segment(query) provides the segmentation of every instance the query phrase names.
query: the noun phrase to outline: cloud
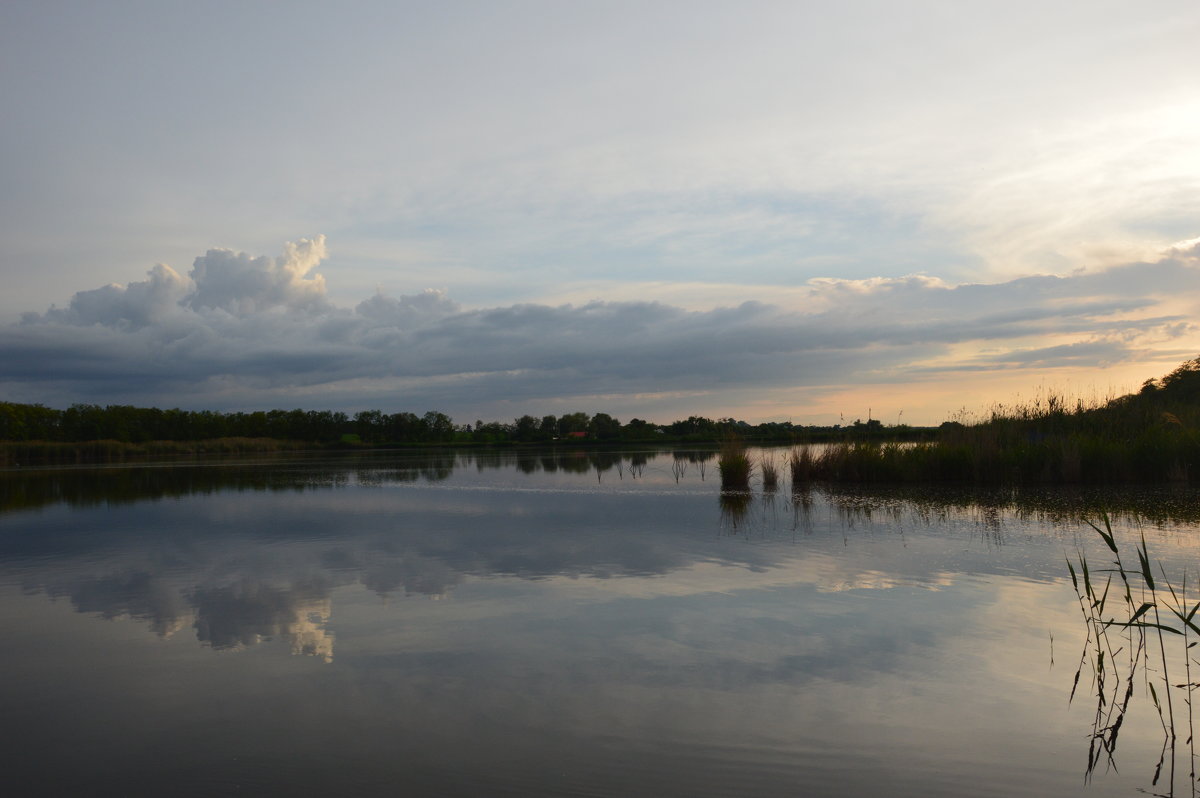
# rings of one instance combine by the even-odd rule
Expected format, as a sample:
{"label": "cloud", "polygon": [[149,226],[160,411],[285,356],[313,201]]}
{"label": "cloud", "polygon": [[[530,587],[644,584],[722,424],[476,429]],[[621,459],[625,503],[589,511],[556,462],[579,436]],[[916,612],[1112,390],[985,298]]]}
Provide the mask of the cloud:
{"label": "cloud", "polygon": [[140,329],[162,321],[182,308],[199,312],[218,311],[243,319],[275,308],[314,313],[331,310],[325,299],[325,279],[320,274],[309,275],[326,255],[325,236],[286,243],[281,257],[255,257],[225,249],[211,249],[204,255],[196,258],[187,279],[168,266],[160,263],[147,273],[149,279],[125,285],[110,284],[101,288],[77,292],[66,309],[52,308],[42,315],[25,313],[22,320],[28,324],[46,321],[73,326],[102,326],[126,331]]}
{"label": "cloud", "polygon": [[[190,283],[165,264],[158,264],[148,272],[148,280],[126,285],[110,284],[101,288],[76,293],[66,309],[52,308],[46,312],[44,319],[72,326],[98,325],[126,330],[139,329],[160,320],[182,301]],[[39,321],[37,314],[26,314],[25,320],[30,323]]]}
{"label": "cloud", "polygon": [[750,302],[698,311],[652,301],[597,301],[575,304],[465,308],[437,290],[392,298],[379,292],[350,309],[332,304],[317,268],[327,252],[323,235],[289,245],[274,259],[214,248],[196,259],[186,279],[164,264],[149,271],[148,280],[78,292],[64,308],[25,314],[21,323],[0,329],[0,388],[14,401],[85,401],[229,408],[297,405],[357,409],[385,404],[393,410],[431,407],[477,417],[505,403],[552,403],[603,395],[635,414],[638,395],[707,395],[728,405],[757,390],[898,382],[989,371],[1100,367],[1154,361],[1160,350],[1173,356],[1196,342],[1195,307],[1188,298],[1200,295],[1200,255],[1190,241],[1169,250],[1159,260],[1064,276],[1031,276],[993,284],[952,284],[925,275],[857,280],[814,279],[784,304]]}
{"label": "cloud", "polygon": [[381,327],[410,328],[459,312],[460,306],[446,296],[444,292],[427,288],[422,294],[411,296],[403,296],[397,299],[379,293],[358,305],[355,310],[357,314],[376,323]]}
{"label": "cloud", "polygon": [[1200,258],[1200,237],[1197,237],[1173,243],[1164,253],[1164,255],[1186,258]]}
{"label": "cloud", "polygon": [[225,249],[211,249],[204,256],[196,258],[190,275],[196,288],[182,303],[195,310],[219,309],[240,317],[278,307],[294,310],[317,311],[325,309],[325,281],[323,275],[308,275],[326,257],[325,236],[318,236],[311,240],[303,239],[296,243],[287,243],[282,256],[274,258],[264,256],[255,258]]}
{"label": "cloud", "polygon": [[283,587],[247,582],[231,586],[200,586],[195,589],[191,598],[195,606],[197,640],[218,650],[239,650],[273,637],[283,637],[291,642],[292,652],[299,655],[319,656],[328,661],[333,660],[333,638],[325,628],[331,610],[330,586],[318,580],[308,580]]}

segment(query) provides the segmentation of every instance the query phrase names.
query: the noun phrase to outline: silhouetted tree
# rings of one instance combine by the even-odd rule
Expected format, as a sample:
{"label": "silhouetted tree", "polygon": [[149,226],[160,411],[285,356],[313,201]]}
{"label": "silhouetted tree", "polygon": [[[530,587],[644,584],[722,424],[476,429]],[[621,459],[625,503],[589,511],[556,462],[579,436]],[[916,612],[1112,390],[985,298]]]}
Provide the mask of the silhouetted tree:
{"label": "silhouetted tree", "polygon": [[529,415],[524,415],[515,420],[515,428],[514,432],[515,438],[519,441],[533,441],[537,435],[539,423],[537,419]]}
{"label": "silhouetted tree", "polygon": [[588,432],[594,438],[602,440],[611,440],[620,437],[621,426],[618,420],[605,413],[597,413],[591,419],[588,426]]}

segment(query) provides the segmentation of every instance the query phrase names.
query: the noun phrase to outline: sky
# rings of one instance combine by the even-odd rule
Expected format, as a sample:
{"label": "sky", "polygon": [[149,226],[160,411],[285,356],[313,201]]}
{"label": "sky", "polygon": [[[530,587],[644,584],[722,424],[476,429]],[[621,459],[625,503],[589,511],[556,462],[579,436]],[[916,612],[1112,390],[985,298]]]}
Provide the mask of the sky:
{"label": "sky", "polygon": [[0,5],[0,399],[62,407],[78,402],[227,410],[282,408],[446,412],[460,422],[585,411],[666,422],[691,415],[820,424],[867,419],[930,425],[1057,393],[1089,402],[1129,391],[1200,353],[1200,7],[1192,2],[765,2],[205,2],[13,0]]}

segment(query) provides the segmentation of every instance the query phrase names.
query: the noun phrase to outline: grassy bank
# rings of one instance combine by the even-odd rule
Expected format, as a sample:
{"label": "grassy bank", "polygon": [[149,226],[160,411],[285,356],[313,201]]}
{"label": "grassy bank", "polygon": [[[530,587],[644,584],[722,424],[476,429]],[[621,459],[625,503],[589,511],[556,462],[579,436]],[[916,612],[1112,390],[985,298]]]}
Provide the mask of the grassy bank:
{"label": "grassy bank", "polygon": [[1159,380],[1148,380],[1139,392],[1088,405],[1051,394],[1023,405],[997,405],[986,417],[973,423],[949,422],[940,427],[935,441],[904,443],[847,440],[821,447],[797,446],[788,460],[794,485],[813,481],[883,483],[1043,484],[1186,483],[1200,478],[1200,358],[1187,362]]}
{"label": "grassy bank", "polygon": [[794,485],[816,481],[880,483],[941,482],[991,484],[1185,483],[1200,476],[1200,430],[1166,422],[1117,434],[1075,429],[1047,431],[1038,425],[1006,419],[975,426],[947,429],[936,442],[911,444],[860,442],[845,442],[819,447],[797,446],[790,455],[789,464]]}

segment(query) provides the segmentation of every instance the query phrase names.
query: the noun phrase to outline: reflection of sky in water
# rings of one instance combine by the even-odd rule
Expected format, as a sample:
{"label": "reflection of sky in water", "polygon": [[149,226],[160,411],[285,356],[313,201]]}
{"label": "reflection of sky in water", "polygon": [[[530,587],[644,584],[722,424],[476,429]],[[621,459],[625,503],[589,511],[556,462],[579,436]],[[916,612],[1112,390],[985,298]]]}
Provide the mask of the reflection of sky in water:
{"label": "reflection of sky in water", "polygon": [[[721,507],[714,472],[672,471],[673,457],[657,457],[631,469],[521,467],[512,460],[342,470],[289,466],[291,478],[225,490],[215,478],[168,492],[150,483],[114,504],[35,502],[0,518],[0,618],[9,655],[0,666],[0,697],[13,773],[42,780],[28,793],[336,793],[759,795],[1109,795],[1145,785],[1160,742],[1148,717],[1133,717],[1124,744],[1130,766],[1083,788],[1088,710],[1065,702],[1082,634],[1062,558],[1092,539],[1038,511],[863,492],[756,495],[742,508]],[[1145,530],[1159,556],[1190,557],[1196,549],[1189,531],[1173,523]],[[70,498],[74,487],[30,488]]]}

